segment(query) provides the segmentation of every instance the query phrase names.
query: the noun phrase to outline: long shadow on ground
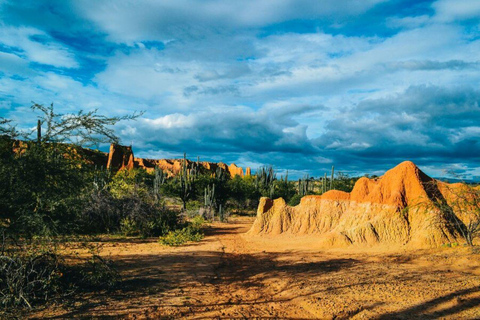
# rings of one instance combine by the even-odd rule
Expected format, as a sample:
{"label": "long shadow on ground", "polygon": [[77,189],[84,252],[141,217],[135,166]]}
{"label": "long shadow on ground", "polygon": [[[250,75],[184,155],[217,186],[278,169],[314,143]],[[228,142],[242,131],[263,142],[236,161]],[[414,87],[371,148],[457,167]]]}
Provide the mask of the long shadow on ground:
{"label": "long shadow on ground", "polygon": [[[296,263],[292,264],[278,260],[280,254],[232,254],[213,251],[181,251],[183,252],[157,255],[127,255],[116,259],[116,264],[122,274],[123,280],[120,288],[111,292],[99,292],[89,297],[77,297],[75,309],[54,318],[69,318],[97,314],[102,317],[108,317],[112,312],[116,316],[125,316],[129,313],[157,307],[162,304],[162,297],[171,296],[194,289],[197,296],[201,296],[203,291],[234,284],[242,288],[260,287],[265,279],[285,275],[296,278],[308,278],[314,274],[335,272],[352,267],[358,261],[351,259],[335,259],[317,262]],[[212,304],[195,301],[195,307],[220,307],[231,303],[227,301]],[[243,301],[243,304],[277,302],[282,299],[272,299],[272,301]],[[185,307],[184,303],[170,303],[168,307]],[[136,304],[141,301],[141,306]]]}
{"label": "long shadow on ground", "polygon": [[[377,318],[380,320],[395,319],[435,319],[455,315],[462,311],[468,310],[480,306],[480,297],[469,298],[468,295],[480,293],[480,286],[470,288],[456,291],[414,306],[400,311],[386,314],[385,314]],[[430,310],[440,306],[443,303],[454,301],[453,306],[439,310]],[[480,318],[480,312],[477,316]]]}

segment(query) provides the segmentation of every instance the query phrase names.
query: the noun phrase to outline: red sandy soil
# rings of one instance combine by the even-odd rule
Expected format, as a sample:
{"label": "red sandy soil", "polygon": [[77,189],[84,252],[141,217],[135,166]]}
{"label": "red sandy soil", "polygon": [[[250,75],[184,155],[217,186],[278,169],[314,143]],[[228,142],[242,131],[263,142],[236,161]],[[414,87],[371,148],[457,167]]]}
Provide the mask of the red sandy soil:
{"label": "red sandy soil", "polygon": [[287,237],[249,236],[244,234],[251,226],[254,218],[236,218],[231,223],[213,223],[203,241],[179,247],[164,247],[155,240],[119,240],[102,242],[102,254],[114,260],[123,277],[123,286],[116,291],[85,296],[78,295],[73,304],[54,305],[30,315],[31,318],[67,318],[188,319],[232,318],[241,319],[264,318],[281,319],[462,319],[480,319],[480,250],[464,247],[401,251],[393,251],[388,248],[363,248],[353,247],[326,250],[316,247],[315,238],[296,236]]}

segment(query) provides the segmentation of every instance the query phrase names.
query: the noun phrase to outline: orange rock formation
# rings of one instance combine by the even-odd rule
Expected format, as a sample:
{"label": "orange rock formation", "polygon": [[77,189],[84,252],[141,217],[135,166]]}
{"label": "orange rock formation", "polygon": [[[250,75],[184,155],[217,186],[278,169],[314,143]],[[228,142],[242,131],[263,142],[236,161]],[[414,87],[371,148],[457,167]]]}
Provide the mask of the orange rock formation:
{"label": "orange rock formation", "polygon": [[447,212],[436,205],[439,201],[446,204],[446,209],[454,200],[456,193],[451,190],[467,187],[460,184],[450,185],[430,178],[411,162],[407,161],[388,171],[379,179],[360,178],[356,183],[351,193],[333,190],[319,196],[304,196],[299,206],[289,207],[282,198],[274,200],[262,198],[259,205],[256,219],[249,234],[313,234],[319,236],[319,241],[326,246],[365,245],[387,244],[392,245],[406,245],[410,247],[430,247],[461,240],[461,235],[457,230],[459,220],[468,223],[470,216],[462,216],[453,211]]}
{"label": "orange rock formation", "polygon": [[[111,144],[108,156],[107,168],[115,170],[142,168],[148,171],[153,171],[156,167],[164,171],[169,176],[175,176],[181,171],[183,159],[155,159],[135,158],[131,147],[122,146],[114,144]],[[229,165],[229,166],[221,162],[217,163],[211,162],[197,162],[186,159],[187,167],[190,168],[198,166],[198,169],[203,173],[215,173],[219,167],[226,171],[231,177],[238,175],[242,177],[244,176],[243,169],[237,166],[233,163]]]}
{"label": "orange rock formation", "polygon": [[131,147],[117,145],[115,144],[111,144],[107,162],[107,167],[113,170],[132,169],[134,168],[134,157],[133,152]]}

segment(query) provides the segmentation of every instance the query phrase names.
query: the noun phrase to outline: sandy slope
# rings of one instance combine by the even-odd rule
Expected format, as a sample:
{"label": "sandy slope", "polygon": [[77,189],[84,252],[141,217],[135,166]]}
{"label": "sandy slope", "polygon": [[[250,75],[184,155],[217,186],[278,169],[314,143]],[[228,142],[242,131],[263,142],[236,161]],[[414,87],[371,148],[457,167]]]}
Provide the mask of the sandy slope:
{"label": "sandy slope", "polygon": [[251,227],[252,219],[242,218],[228,224],[215,224],[202,242],[178,248],[161,247],[155,240],[145,241],[103,242],[103,253],[114,259],[120,268],[126,284],[121,290],[105,295],[79,296],[76,303],[68,307],[64,305],[54,306],[31,316],[39,318],[103,317],[140,319],[173,318],[203,319],[208,318],[228,318],[333,319],[391,319],[434,318],[469,319],[480,318],[480,252],[475,253],[469,248],[446,248],[431,250],[392,252],[381,248],[369,249],[340,249],[325,251],[315,247],[315,240],[307,237],[247,237],[244,233]]}

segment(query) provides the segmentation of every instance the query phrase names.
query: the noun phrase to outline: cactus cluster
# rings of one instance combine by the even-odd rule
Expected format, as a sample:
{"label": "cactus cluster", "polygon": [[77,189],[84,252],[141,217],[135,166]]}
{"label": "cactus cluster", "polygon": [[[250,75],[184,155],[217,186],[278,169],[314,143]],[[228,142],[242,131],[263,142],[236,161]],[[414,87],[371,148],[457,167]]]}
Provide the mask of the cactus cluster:
{"label": "cactus cluster", "polygon": [[304,196],[308,194],[311,190],[311,183],[310,179],[308,175],[306,175],[303,179],[299,179],[298,182],[298,191],[299,195]]}
{"label": "cactus cluster", "polygon": [[189,165],[185,158],[186,156],[184,153],[184,163],[187,168],[187,171],[190,176],[197,177],[201,174],[201,167],[199,158],[197,155],[197,160],[196,162],[192,162],[189,167]]}
{"label": "cactus cluster", "polygon": [[215,184],[213,184],[211,188],[209,185],[204,189],[204,203],[205,207],[215,207],[216,202],[215,193]]}
{"label": "cactus cluster", "polygon": [[180,197],[183,203],[183,210],[186,210],[186,203],[189,198],[193,195],[194,189],[194,185],[196,174],[192,174],[192,170],[188,168],[188,164],[186,158],[186,154],[185,152],[181,168],[180,173],[177,178],[180,184]]}
{"label": "cactus cluster", "polygon": [[225,214],[224,209],[221,203],[218,203],[216,196],[215,190],[215,184],[212,184],[212,186],[208,185],[204,190],[204,205],[210,215],[213,213],[217,212],[219,217],[220,221],[225,221]]}
{"label": "cactus cluster", "polygon": [[268,166],[270,167],[262,167],[257,170],[255,180],[255,187],[257,190],[266,192],[270,198],[273,198],[275,192],[275,188],[276,174],[272,166]]}
{"label": "cactus cluster", "polygon": [[217,167],[215,172],[214,175],[216,180],[222,181],[226,181],[228,179],[228,175],[226,171],[221,167]]}
{"label": "cactus cluster", "polygon": [[[330,190],[333,190],[334,188],[334,180],[335,182],[334,173],[334,166],[332,166],[330,179],[327,178],[327,173],[325,173],[323,178],[322,179],[322,193],[324,193]],[[327,181],[329,182],[329,186],[327,188]]]}

